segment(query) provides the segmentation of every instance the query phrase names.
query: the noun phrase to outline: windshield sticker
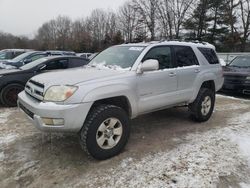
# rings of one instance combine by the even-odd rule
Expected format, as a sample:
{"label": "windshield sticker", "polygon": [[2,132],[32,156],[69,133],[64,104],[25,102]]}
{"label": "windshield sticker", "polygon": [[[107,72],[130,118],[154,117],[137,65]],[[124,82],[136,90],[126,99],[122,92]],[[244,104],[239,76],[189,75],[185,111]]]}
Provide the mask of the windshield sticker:
{"label": "windshield sticker", "polygon": [[141,47],[130,47],[129,50],[136,51],[141,51],[145,48]]}

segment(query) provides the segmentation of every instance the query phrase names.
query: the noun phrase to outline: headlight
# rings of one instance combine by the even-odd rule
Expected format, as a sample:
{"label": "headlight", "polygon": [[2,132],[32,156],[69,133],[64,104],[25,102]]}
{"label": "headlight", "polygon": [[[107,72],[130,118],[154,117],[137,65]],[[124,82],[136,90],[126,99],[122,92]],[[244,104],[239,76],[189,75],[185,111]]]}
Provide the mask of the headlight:
{"label": "headlight", "polygon": [[50,89],[49,87],[45,93],[44,100],[46,101],[59,102],[64,101],[73,95],[78,88],[79,87],[73,86],[65,86],[61,85],[63,86],[51,86]]}
{"label": "headlight", "polygon": [[250,81],[250,77],[249,75],[246,79],[246,80]]}

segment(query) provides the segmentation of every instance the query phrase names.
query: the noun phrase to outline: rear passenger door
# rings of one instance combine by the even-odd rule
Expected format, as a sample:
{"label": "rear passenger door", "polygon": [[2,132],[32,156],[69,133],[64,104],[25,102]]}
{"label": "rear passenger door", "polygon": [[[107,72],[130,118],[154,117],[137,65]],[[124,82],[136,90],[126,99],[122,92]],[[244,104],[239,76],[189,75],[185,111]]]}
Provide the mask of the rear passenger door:
{"label": "rear passenger door", "polygon": [[179,100],[184,101],[189,100],[193,93],[194,83],[200,71],[200,66],[196,56],[192,48],[188,46],[173,46],[175,56],[175,60],[177,68],[177,76],[178,88],[177,86]]}

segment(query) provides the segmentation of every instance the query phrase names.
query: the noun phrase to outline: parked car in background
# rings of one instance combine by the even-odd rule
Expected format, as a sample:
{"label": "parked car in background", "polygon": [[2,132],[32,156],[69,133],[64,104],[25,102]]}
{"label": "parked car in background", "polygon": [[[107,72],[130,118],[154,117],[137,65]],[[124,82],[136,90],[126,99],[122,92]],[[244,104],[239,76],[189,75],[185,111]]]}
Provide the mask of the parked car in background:
{"label": "parked car in background", "polygon": [[89,59],[89,57],[94,53],[77,53],[76,55],[80,57],[86,58]]}
{"label": "parked car in background", "polygon": [[18,68],[24,65],[41,58],[43,57],[52,56],[75,56],[75,52],[67,51],[30,51],[32,52],[27,52],[18,56],[15,58],[11,60],[3,61],[1,62],[0,60],[0,69],[9,69]]}
{"label": "parked car in background", "polygon": [[31,51],[22,54],[11,60],[1,61],[0,64],[0,69],[7,69],[18,68],[26,64],[41,58],[49,55],[50,54],[45,52],[39,51]]}
{"label": "parked car in background", "polygon": [[236,92],[245,94],[250,95],[250,56],[239,56],[234,59],[226,66],[223,68],[224,76],[225,80],[223,85],[222,90]]}
{"label": "parked car in background", "polygon": [[90,55],[88,59],[91,60],[99,54],[99,52],[95,53],[94,52],[91,56]]}
{"label": "parked car in background", "polygon": [[51,55],[57,55],[55,56],[61,55],[72,56],[76,56],[76,53],[72,51],[65,51],[53,50],[49,50],[45,52]]}
{"label": "parked car in background", "polygon": [[67,69],[74,68],[86,65],[89,61],[87,59],[74,56],[49,56],[51,57],[47,57],[41,58],[23,66],[22,66],[18,69],[4,70],[0,70],[0,101],[3,105],[8,106],[16,106],[17,98],[18,93],[22,91],[23,90],[26,83],[30,78],[38,74],[50,71],[61,69]]}
{"label": "parked car in background", "polygon": [[27,49],[4,49],[6,50],[1,50],[0,53],[0,61],[5,60],[9,60],[14,58],[26,52],[31,51],[33,50]]}

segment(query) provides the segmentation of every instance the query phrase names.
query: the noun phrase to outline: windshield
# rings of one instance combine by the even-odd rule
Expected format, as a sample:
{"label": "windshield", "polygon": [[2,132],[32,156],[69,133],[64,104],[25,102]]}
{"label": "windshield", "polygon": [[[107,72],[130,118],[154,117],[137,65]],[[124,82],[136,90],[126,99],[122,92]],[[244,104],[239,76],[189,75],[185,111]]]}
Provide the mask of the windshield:
{"label": "windshield", "polygon": [[41,64],[49,59],[47,58],[43,58],[39,59],[27,64],[20,67],[21,70],[27,70],[35,67],[40,64]]}
{"label": "windshield", "polygon": [[141,46],[115,46],[107,49],[102,52],[94,58],[93,59],[89,64],[89,66],[97,67],[102,68],[107,67],[105,68],[116,69],[130,69],[145,47]]}
{"label": "windshield", "polygon": [[234,67],[246,68],[247,66],[249,69],[250,65],[250,56],[238,56],[240,57],[236,57],[229,65],[229,66]]}
{"label": "windshield", "polygon": [[27,52],[25,53],[24,53],[18,56],[11,60],[11,61],[16,62],[18,62],[22,60],[28,56],[32,53],[34,52]]}

